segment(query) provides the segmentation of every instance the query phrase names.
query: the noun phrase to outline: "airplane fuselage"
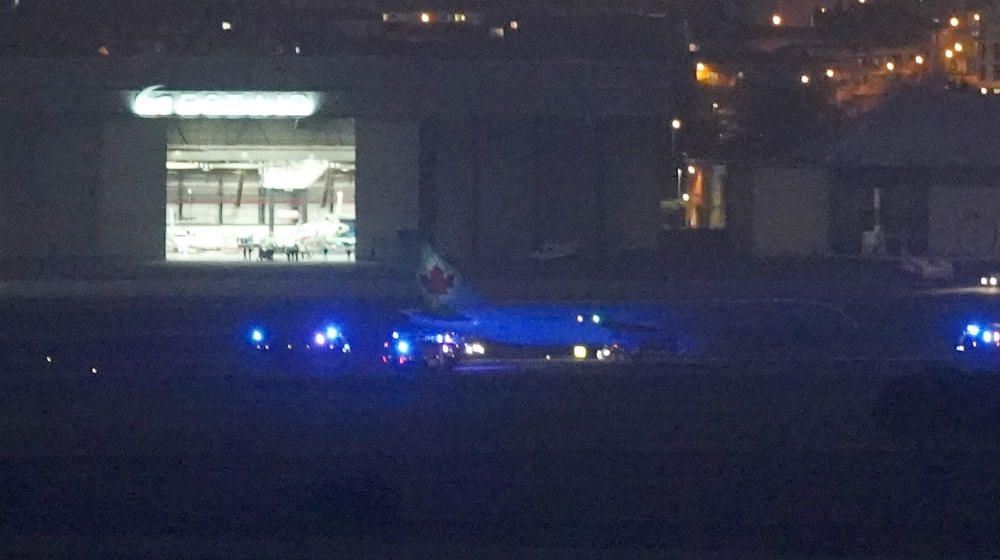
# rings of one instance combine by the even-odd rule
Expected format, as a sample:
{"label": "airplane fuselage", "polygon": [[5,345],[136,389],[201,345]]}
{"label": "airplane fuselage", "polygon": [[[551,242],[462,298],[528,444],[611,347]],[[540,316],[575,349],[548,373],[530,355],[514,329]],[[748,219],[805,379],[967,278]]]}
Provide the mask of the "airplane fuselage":
{"label": "airplane fuselage", "polygon": [[420,325],[444,331],[448,330],[502,344],[517,346],[571,346],[579,344],[598,345],[626,344],[630,342],[627,335],[605,325],[605,316],[580,306],[539,304],[514,306],[486,306],[461,310],[461,317],[456,318],[419,314],[412,315],[411,320]]}

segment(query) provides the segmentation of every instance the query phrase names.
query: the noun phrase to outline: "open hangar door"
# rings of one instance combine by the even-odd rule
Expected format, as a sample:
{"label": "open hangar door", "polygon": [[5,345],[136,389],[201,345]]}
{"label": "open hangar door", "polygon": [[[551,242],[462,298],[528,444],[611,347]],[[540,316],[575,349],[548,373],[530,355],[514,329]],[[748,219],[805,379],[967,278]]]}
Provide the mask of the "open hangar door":
{"label": "open hangar door", "polygon": [[223,262],[348,262],[354,259],[356,213],[355,206],[355,151],[352,119],[337,119],[303,131],[292,121],[176,121],[168,128],[166,196],[166,257],[168,261]]}

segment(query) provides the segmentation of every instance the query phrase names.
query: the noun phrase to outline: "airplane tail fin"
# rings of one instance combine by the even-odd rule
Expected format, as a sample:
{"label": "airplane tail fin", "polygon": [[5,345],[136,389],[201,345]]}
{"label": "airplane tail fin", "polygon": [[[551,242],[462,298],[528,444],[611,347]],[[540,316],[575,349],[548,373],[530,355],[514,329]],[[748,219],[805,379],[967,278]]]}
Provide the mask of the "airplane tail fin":
{"label": "airplane tail fin", "polygon": [[482,300],[475,292],[465,278],[425,241],[420,244],[419,261],[416,278],[418,285],[426,306],[433,310],[445,310],[457,312],[478,306]]}

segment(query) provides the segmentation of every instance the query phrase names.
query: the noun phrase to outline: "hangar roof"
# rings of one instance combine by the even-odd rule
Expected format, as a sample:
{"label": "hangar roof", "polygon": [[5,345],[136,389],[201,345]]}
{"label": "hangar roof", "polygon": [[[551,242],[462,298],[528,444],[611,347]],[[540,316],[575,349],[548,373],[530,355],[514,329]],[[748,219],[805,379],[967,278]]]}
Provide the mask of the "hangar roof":
{"label": "hangar roof", "polygon": [[941,86],[925,86],[901,91],[865,116],[826,146],[822,159],[825,164],[838,169],[861,168],[979,168],[1000,166],[1000,95],[980,95],[978,91],[947,90]]}

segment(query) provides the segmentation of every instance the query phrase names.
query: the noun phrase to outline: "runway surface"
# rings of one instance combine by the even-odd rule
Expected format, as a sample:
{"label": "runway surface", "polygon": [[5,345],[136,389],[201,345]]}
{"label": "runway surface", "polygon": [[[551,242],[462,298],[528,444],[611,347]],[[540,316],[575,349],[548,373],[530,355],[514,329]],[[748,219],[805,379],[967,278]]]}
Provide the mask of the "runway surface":
{"label": "runway surface", "polygon": [[[367,357],[393,322],[394,305],[369,301],[238,298],[8,301],[3,340],[32,362],[2,368],[0,385],[0,552],[12,557],[314,557],[603,558],[990,557],[1000,552],[994,521],[1000,517],[995,461],[1000,449],[1000,381],[994,376],[967,376],[947,367],[948,348],[966,320],[1000,311],[993,293],[915,294],[888,301],[833,302],[859,322],[858,330],[834,339],[825,315],[765,314],[759,309],[678,304],[678,313],[695,328],[717,335],[716,354],[689,361],[583,365],[562,360],[489,360],[468,364],[452,374],[400,374],[377,369]],[[357,338],[357,357],[328,371],[255,364],[228,346],[242,343],[242,325],[275,314],[301,318],[338,316]],[[46,348],[82,348],[69,368],[51,368],[30,342],[44,340]],[[742,343],[757,317],[764,325],[753,340],[764,349],[750,354]],[[110,356],[119,358],[92,374],[87,364]]]}

